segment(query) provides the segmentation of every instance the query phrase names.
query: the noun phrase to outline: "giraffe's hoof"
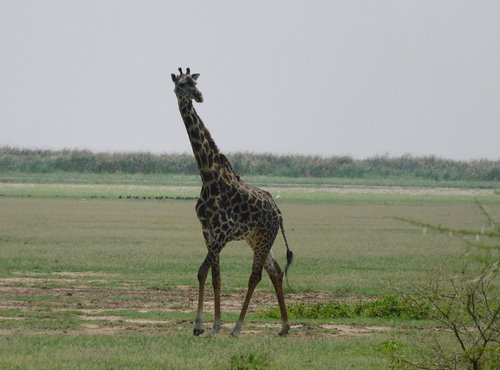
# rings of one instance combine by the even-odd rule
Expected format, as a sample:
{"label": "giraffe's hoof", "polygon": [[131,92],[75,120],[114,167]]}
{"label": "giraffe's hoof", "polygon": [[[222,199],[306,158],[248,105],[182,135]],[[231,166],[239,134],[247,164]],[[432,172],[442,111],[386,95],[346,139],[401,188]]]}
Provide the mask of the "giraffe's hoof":
{"label": "giraffe's hoof", "polygon": [[278,334],[278,335],[284,337],[282,336],[287,336],[288,334],[288,330],[289,332],[290,326],[287,324],[283,325],[283,326],[281,330]]}
{"label": "giraffe's hoof", "polygon": [[204,330],[202,329],[194,328],[193,332],[194,336],[199,336],[204,333]]}
{"label": "giraffe's hoof", "polygon": [[235,338],[239,336],[241,329],[242,325],[242,321],[237,321],[234,328],[233,329],[230,335],[230,337]]}
{"label": "giraffe's hoof", "polygon": [[208,336],[211,337],[215,336],[219,331],[221,326],[219,322],[219,324],[215,323],[211,331],[209,332]]}

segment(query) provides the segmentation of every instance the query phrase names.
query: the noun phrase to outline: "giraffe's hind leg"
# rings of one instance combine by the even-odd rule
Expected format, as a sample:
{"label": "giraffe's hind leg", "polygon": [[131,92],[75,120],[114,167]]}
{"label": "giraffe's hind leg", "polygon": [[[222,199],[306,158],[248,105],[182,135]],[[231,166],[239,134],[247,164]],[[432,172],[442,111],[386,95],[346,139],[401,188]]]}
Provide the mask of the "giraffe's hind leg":
{"label": "giraffe's hind leg", "polygon": [[262,277],[262,272],[265,260],[266,259],[254,253],[254,260],[251,274],[249,279],[248,288],[244,303],[237,322],[231,334],[232,337],[237,337],[239,334],[244,321],[245,316],[249,306],[250,300],[256,287],[260,281]]}
{"label": "giraffe's hind leg", "polygon": [[280,336],[284,336],[288,334],[290,327],[288,320],[287,312],[284,298],[283,283],[283,273],[277,262],[274,259],[271,252],[267,256],[266,262],[264,266],[271,280],[275,290],[277,298],[281,316],[282,323],[282,327],[279,333]]}
{"label": "giraffe's hind leg", "polygon": [[244,303],[237,322],[230,336],[238,336],[244,321],[244,320],[251,298],[256,287],[262,278],[262,271],[265,265],[277,232],[277,228],[271,231],[265,230],[259,233],[254,234],[252,238],[246,240],[247,241],[254,253],[254,259],[252,268],[252,272],[249,279],[248,288]]}

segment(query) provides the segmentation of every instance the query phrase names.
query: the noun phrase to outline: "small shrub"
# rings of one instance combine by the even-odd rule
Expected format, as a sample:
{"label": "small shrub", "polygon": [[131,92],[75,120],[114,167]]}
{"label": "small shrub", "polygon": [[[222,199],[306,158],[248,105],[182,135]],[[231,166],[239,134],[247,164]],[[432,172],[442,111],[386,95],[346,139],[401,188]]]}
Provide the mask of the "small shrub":
{"label": "small shrub", "polygon": [[291,317],[298,318],[323,319],[336,318],[346,318],[353,317],[354,311],[353,306],[343,302],[338,302],[331,304],[321,304],[323,303],[310,304],[298,303],[300,304],[291,305],[290,309],[290,313]]}
{"label": "small shrub", "polygon": [[429,306],[421,303],[421,307],[411,304],[407,300],[397,296],[386,296],[388,297],[383,297],[375,301],[366,303],[363,308],[362,315],[366,317],[378,318],[392,318],[415,319],[425,319],[429,317]]}
{"label": "small shrub", "polygon": [[250,352],[242,354],[233,354],[230,358],[228,369],[235,370],[256,370],[267,369],[271,366],[271,361],[268,354],[264,353],[254,352]]}
{"label": "small shrub", "polygon": [[[308,304],[304,303],[290,304],[288,308],[288,312],[290,319],[333,319],[363,317],[376,318],[391,318],[414,319],[418,320],[429,318],[429,307],[424,304],[417,305],[409,303],[409,301],[397,296],[391,295],[392,296],[381,297],[376,300],[367,302],[350,303],[344,302]],[[260,313],[261,317],[275,318],[279,318],[280,314],[278,308],[272,308]]]}

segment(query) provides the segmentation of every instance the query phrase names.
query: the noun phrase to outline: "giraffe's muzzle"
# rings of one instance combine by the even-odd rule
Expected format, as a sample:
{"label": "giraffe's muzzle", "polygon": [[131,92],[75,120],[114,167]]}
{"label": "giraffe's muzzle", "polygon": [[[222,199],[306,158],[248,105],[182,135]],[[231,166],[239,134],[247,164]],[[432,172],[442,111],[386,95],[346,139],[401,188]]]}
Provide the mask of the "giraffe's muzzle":
{"label": "giraffe's muzzle", "polygon": [[199,103],[202,103],[204,100],[203,95],[201,93],[197,93],[194,97],[195,101]]}

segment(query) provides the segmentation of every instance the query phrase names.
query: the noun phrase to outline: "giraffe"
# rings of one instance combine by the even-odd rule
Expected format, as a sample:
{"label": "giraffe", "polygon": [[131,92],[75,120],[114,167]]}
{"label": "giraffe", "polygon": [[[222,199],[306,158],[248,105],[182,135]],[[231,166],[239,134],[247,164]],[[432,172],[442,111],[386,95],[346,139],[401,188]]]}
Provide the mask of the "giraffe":
{"label": "giraffe", "polygon": [[[194,108],[192,99],[199,103],[203,102],[203,96],[196,86],[199,74],[191,74],[189,67],[185,73],[179,68],[180,75],[171,74],[175,88],[179,109],[187,131],[202,182],[201,192],[195,208],[197,216],[201,224],[203,235],[207,249],[207,255],[200,267],[197,275],[199,284],[197,313],[193,333],[196,337],[203,334],[204,287],[208,272],[211,268],[214,302],[214,321],[210,335],[216,334],[221,328],[221,312],[220,305],[221,283],[219,254],[228,242],[236,240],[246,240],[253,251],[253,264],[246,295],[239,317],[231,333],[235,337],[239,335],[252,295],[262,276],[263,268],[267,271],[275,290],[281,315],[282,326],[279,335],[287,335],[290,328],[283,292],[283,273],[286,277],[293,258],[293,253],[290,249],[284,232],[282,215],[270,193],[242,181],[233,169],[229,160],[219,150],[213,138]],[[287,251],[287,262],[284,273],[273,257],[271,249],[280,228],[281,230]]]}

